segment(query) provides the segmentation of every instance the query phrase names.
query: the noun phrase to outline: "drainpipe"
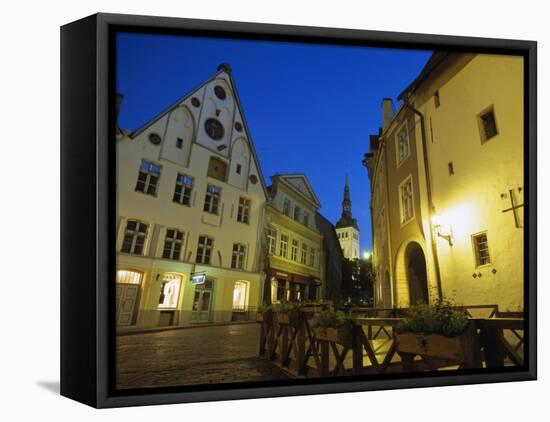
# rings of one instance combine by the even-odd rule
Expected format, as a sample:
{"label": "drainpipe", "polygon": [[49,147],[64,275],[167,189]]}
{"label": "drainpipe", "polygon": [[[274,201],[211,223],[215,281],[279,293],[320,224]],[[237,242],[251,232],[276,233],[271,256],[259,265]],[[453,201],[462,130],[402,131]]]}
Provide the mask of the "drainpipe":
{"label": "drainpipe", "polygon": [[442,291],[441,277],[436,240],[434,234],[432,223],[432,217],[435,209],[432,198],[431,183],[431,176],[429,168],[425,126],[425,116],[405,99],[404,102],[404,106],[410,110],[420,118],[423,155],[424,159],[424,169],[426,181],[427,194],[429,207],[428,216],[428,222],[435,269],[436,281],[439,299],[441,300],[443,296]]}

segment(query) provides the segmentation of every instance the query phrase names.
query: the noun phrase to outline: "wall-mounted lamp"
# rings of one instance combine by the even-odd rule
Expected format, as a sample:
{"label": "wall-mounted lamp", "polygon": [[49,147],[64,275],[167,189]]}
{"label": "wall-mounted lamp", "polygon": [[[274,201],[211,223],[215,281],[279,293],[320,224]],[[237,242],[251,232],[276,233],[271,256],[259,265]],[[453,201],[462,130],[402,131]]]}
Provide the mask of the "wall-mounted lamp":
{"label": "wall-mounted lamp", "polygon": [[439,237],[444,239],[448,242],[451,247],[453,246],[453,242],[452,231],[450,228],[444,226],[440,215],[436,214],[432,214],[432,226],[435,234]]}

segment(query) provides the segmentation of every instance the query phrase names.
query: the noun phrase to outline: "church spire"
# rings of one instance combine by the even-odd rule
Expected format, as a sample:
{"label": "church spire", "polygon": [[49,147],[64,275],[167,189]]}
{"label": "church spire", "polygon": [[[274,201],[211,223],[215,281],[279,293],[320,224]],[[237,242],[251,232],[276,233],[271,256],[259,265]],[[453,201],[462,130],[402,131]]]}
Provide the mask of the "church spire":
{"label": "church spire", "polygon": [[337,223],[336,222],[336,227],[347,227],[352,226],[358,229],[357,225],[357,221],[352,217],[351,206],[352,205],[349,186],[348,180],[348,176],[346,173],[345,180],[344,193],[343,197],[342,206],[342,213],[341,217]]}

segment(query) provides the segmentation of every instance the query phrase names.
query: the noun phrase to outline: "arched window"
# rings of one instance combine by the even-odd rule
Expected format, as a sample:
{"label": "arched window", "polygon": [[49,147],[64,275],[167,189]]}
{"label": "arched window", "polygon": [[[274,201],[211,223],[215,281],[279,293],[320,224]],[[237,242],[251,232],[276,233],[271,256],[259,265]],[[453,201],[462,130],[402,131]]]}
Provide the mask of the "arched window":
{"label": "arched window", "polygon": [[244,311],[246,306],[247,283],[239,281],[237,281],[234,286],[233,297],[233,303],[232,307],[233,311]]}

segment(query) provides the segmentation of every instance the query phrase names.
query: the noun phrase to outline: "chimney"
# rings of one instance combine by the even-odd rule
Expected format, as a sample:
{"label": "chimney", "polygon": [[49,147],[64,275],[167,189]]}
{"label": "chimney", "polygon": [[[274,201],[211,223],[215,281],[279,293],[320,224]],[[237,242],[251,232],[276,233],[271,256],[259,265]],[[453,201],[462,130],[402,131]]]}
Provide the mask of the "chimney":
{"label": "chimney", "polygon": [[386,130],[393,118],[393,102],[391,98],[384,98],[382,101],[382,114],[383,130]]}

